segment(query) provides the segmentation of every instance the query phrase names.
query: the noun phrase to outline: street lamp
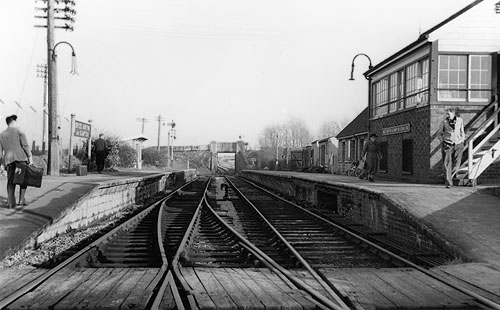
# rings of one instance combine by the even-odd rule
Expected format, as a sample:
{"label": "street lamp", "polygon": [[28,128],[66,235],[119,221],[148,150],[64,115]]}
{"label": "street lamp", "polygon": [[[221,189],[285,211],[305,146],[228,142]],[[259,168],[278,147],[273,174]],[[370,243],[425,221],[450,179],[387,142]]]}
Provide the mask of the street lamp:
{"label": "street lamp", "polygon": [[[358,56],[364,56],[368,59],[369,63],[368,67],[370,71],[373,68],[371,60],[369,56],[363,53],[358,53],[360,54],[355,55],[352,61],[351,68],[351,73],[350,78],[349,80],[353,81],[355,80],[353,74],[354,76],[355,61]],[[369,114],[367,128],[368,131],[368,135],[370,135],[370,124],[371,112],[370,105],[372,89],[371,81],[371,77],[366,77],[365,75],[365,78],[369,81],[368,92],[368,116]]]}
{"label": "street lamp", "polygon": [[48,110],[49,136],[48,159],[48,167],[47,171],[49,175],[58,176],[60,163],[59,158],[59,151],[60,147],[59,142],[59,128],[57,122],[58,113],[57,96],[57,74],[56,60],[57,56],[55,52],[56,48],[61,44],[66,44],[70,46],[72,50],[72,68],[70,72],[72,74],[77,74],[76,67],[76,55],[73,47],[70,43],[63,41],[53,45],[53,35],[48,35],[48,79]]}
{"label": "street lamp", "polygon": [[[351,75],[349,80],[355,80],[353,76],[354,72],[355,63],[355,59],[359,56],[365,56],[369,61],[369,70],[371,70],[373,68],[371,60],[368,55],[364,54],[365,53],[361,53],[356,55],[355,55],[352,61],[351,70]],[[364,77],[367,79],[370,79],[368,78]]]}
{"label": "street lamp", "polygon": [[65,44],[69,46],[71,48],[72,52],[72,65],[70,73],[74,75],[78,75],[77,68],[76,59],[76,55],[73,47],[70,43],[65,41],[61,41],[56,44],[52,50],[52,59],[55,63],[57,55],[55,52],[56,48],[61,44]]}

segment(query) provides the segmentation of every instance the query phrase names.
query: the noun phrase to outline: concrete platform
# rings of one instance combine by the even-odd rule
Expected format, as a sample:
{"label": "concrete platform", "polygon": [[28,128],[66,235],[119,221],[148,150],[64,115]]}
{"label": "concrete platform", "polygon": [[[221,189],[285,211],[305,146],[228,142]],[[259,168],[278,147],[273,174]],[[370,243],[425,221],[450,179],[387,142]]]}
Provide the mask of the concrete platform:
{"label": "concrete platform", "polygon": [[111,172],[100,174],[91,173],[85,176],[67,175],[55,176],[44,176],[41,188],[28,187],[26,194],[27,206],[18,206],[14,209],[7,209],[6,176],[0,176],[0,260],[24,243],[29,238],[46,227],[52,224],[65,213],[68,208],[74,205],[96,188],[126,183],[165,174],[170,172],[134,170],[119,172]]}

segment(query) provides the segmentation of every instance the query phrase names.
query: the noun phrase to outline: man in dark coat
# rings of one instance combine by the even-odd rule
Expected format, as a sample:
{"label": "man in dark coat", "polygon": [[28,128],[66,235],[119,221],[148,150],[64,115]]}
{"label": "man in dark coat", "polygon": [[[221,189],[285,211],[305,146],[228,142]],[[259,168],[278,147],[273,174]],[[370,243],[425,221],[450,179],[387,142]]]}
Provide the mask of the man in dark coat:
{"label": "man in dark coat", "polygon": [[96,164],[98,173],[101,174],[104,168],[104,163],[107,156],[107,144],[105,140],[103,138],[103,133],[99,134],[99,138],[96,140],[94,144],[96,157]]}
{"label": "man in dark coat", "polygon": [[373,174],[377,172],[379,162],[382,156],[378,142],[376,140],[376,134],[371,134],[368,142],[364,146],[362,153],[362,157],[366,156],[366,162],[365,166],[367,177],[370,182],[374,182]]}

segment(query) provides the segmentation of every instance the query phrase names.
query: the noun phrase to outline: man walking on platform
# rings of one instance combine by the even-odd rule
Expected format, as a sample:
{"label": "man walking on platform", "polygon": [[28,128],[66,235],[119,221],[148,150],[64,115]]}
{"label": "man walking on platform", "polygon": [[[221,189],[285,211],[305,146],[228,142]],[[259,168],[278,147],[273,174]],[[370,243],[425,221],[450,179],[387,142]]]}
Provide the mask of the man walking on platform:
{"label": "man walking on platform", "polygon": [[96,162],[97,170],[99,174],[101,174],[104,168],[104,163],[107,156],[107,144],[105,140],[103,138],[103,133],[99,134],[99,138],[95,141],[94,148],[95,146]]}
{"label": "man walking on platform", "polygon": [[[365,144],[362,151],[362,158],[366,159],[365,169],[367,174],[367,178],[370,182],[374,182],[373,175],[377,172],[378,168],[378,164],[382,157],[382,154],[378,142],[376,141],[377,135],[373,133],[369,136],[369,140]],[[362,178],[363,175],[359,177]]]}
{"label": "man walking on platform", "polygon": [[[2,158],[7,171],[7,183],[8,205],[9,208],[14,208],[16,204],[15,193],[14,174],[16,167],[16,163],[24,163],[31,164],[33,161],[31,152],[25,135],[17,126],[17,115],[12,115],[6,118],[6,122],[9,127],[0,134],[0,157]],[[19,200],[19,205],[26,205],[25,194],[27,186],[20,185]]]}
{"label": "man walking on platform", "polygon": [[446,110],[447,114],[440,127],[438,133],[438,135],[442,143],[442,155],[445,174],[445,179],[446,189],[453,185],[452,178],[459,168],[461,164],[462,154],[464,146],[465,135],[464,128],[463,119],[456,115],[456,111],[453,107]]}

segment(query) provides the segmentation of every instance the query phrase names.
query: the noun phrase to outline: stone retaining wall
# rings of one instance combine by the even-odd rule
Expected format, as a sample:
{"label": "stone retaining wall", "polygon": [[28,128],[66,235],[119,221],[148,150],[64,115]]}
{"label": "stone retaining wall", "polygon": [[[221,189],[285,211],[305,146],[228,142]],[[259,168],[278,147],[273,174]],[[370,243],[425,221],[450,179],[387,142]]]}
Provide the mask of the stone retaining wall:
{"label": "stone retaining wall", "polygon": [[33,246],[50,239],[69,230],[84,227],[96,220],[112,214],[135,204],[140,204],[146,199],[160,192],[176,188],[196,177],[196,170],[187,170],[185,171],[163,173],[151,176],[115,181],[99,185],[72,205],[65,209],[63,213],[50,224],[40,230],[37,235],[32,237],[26,244]]}

